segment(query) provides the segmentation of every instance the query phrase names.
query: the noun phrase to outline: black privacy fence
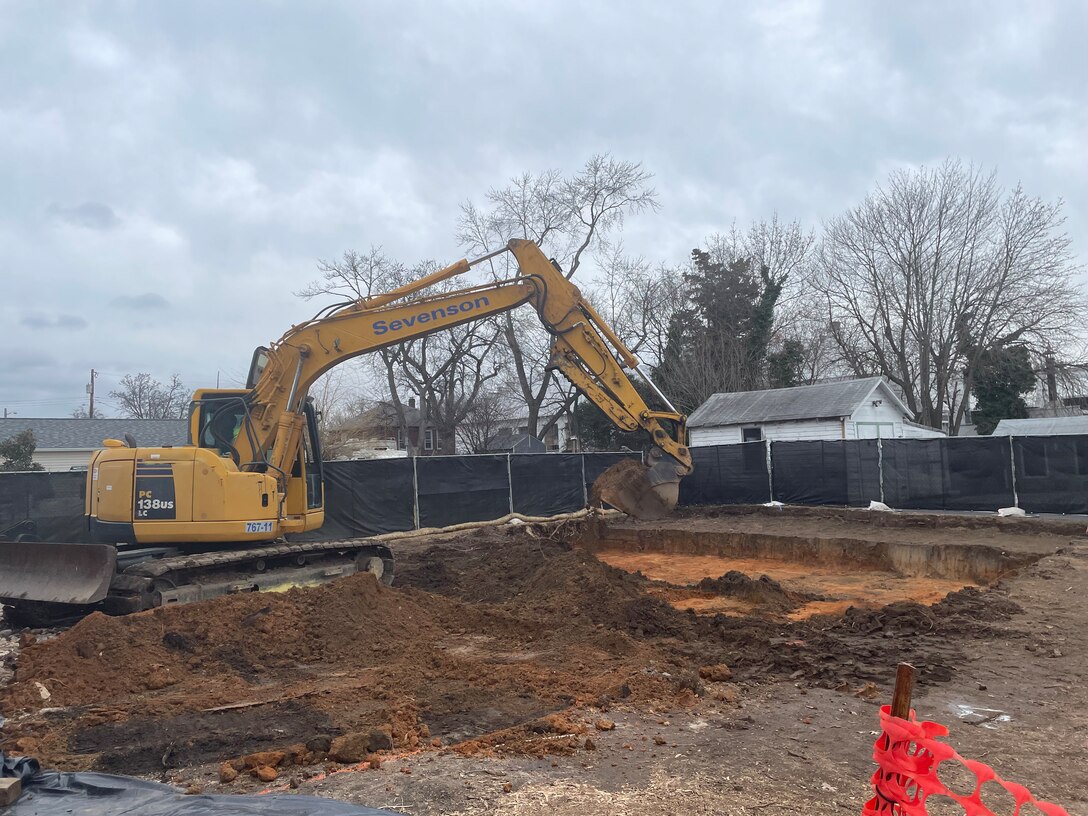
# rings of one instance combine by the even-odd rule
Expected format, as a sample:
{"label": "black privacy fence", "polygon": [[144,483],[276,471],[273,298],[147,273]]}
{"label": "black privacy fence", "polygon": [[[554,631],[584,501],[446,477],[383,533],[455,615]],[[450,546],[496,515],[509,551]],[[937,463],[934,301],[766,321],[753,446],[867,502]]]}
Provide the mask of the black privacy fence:
{"label": "black privacy fence", "polygon": [[[1018,506],[1029,512],[1075,514],[1088,513],[1088,436],[992,437],[928,439],[760,442],[692,448],[695,471],[681,483],[680,500],[683,505],[764,503],[773,500],[789,504],[864,506],[876,500],[898,509],[981,510]],[[584,508],[593,481],[615,462],[638,455],[629,453],[554,454],[548,453],[337,461],[325,463],[325,525],[304,538],[326,540],[496,519],[513,512],[529,516],[549,516]],[[83,498],[85,473],[67,472],[0,473],[0,530],[27,518],[36,522],[43,541],[84,541]]]}

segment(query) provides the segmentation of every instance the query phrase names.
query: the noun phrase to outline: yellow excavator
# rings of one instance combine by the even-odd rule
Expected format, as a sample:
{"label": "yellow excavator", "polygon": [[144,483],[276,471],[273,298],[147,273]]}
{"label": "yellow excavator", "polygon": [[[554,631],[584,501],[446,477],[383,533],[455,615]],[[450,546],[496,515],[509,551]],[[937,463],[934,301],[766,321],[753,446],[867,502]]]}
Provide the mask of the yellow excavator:
{"label": "yellow excavator", "polygon": [[[191,402],[188,446],[140,447],[134,439],[108,440],[89,462],[85,509],[92,543],[0,541],[0,601],[41,618],[98,608],[116,614],[232,593],[315,583],[365,570],[390,583],[394,557],[387,546],[365,538],[326,542],[292,542],[285,537],[319,528],[324,520],[322,465],[315,411],[307,391],[321,375],[342,362],[374,350],[530,304],[552,337],[550,362],[623,431],[645,430],[649,438],[641,467],[625,467],[601,481],[600,498],[633,517],[654,518],[669,513],[677,503],[679,480],[692,471],[684,418],[678,411],[651,411],[624,371],[636,371],[671,410],[635,357],[552,260],[532,241],[511,240],[505,248],[471,261],[465,259],[387,293],[335,305],[291,329],[277,342],[254,351],[246,389],[198,389]],[[520,268],[513,278],[439,294],[419,294],[423,290],[509,250]]]}

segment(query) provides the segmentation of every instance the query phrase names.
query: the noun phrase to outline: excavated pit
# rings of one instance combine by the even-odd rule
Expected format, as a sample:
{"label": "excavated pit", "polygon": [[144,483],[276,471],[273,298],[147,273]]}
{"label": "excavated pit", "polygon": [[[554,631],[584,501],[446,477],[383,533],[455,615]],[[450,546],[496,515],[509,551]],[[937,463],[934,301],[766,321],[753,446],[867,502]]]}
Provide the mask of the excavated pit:
{"label": "excavated pit", "polygon": [[952,678],[966,640],[1018,637],[1002,625],[1020,610],[999,592],[986,588],[1064,542],[1061,535],[1009,535],[1002,530],[895,529],[855,520],[701,516],[640,523],[527,525],[397,541],[398,583],[386,588],[365,574],[290,592],[235,595],[113,619],[96,613],[50,641],[26,644],[19,655],[13,680],[0,688],[0,749],[37,755],[54,767],[152,773],[227,761],[252,750],[284,751],[296,765],[359,761],[368,754],[324,747],[331,743],[363,746],[375,728],[389,735],[393,752],[451,749],[467,755],[571,753],[580,749],[602,707],[659,710],[691,705],[701,694],[735,702],[748,684],[783,682],[846,689],[890,679],[901,659],[918,666],[920,688]]}
{"label": "excavated pit", "polygon": [[641,574],[657,584],[648,590],[677,608],[702,614],[757,615],[783,615],[792,620],[804,620],[815,615],[842,614],[850,607],[873,608],[901,602],[933,605],[950,593],[969,587],[984,587],[1041,557],[1033,553],[1011,553],[1000,547],[984,543],[913,542],[872,540],[858,537],[789,535],[755,531],[683,529],[666,524],[653,527],[605,527],[581,542],[603,562],[630,573]]}

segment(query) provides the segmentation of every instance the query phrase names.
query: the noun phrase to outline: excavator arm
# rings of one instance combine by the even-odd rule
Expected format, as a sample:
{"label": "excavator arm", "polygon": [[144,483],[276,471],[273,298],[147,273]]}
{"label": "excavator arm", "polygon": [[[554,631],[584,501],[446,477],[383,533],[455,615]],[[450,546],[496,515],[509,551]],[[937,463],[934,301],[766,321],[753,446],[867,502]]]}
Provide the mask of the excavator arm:
{"label": "excavator arm", "polygon": [[[310,387],[326,371],[355,356],[530,304],[552,337],[550,365],[560,371],[624,431],[645,430],[650,443],[644,458],[645,471],[630,475],[626,485],[615,485],[604,498],[629,514],[641,517],[658,517],[675,506],[679,480],[691,470],[691,456],[686,444],[685,417],[676,411],[652,412],[623,369],[636,371],[650,383],[636,358],[581,294],[534,242],[514,239],[505,248],[473,261],[463,260],[388,293],[352,301],[291,328],[278,342],[256,352],[249,385],[252,389],[247,433],[238,435],[247,461],[285,477],[297,455],[303,432],[303,405]],[[435,295],[421,295],[422,290],[468,271],[473,266],[508,250],[516,257],[518,274],[507,280]]]}

